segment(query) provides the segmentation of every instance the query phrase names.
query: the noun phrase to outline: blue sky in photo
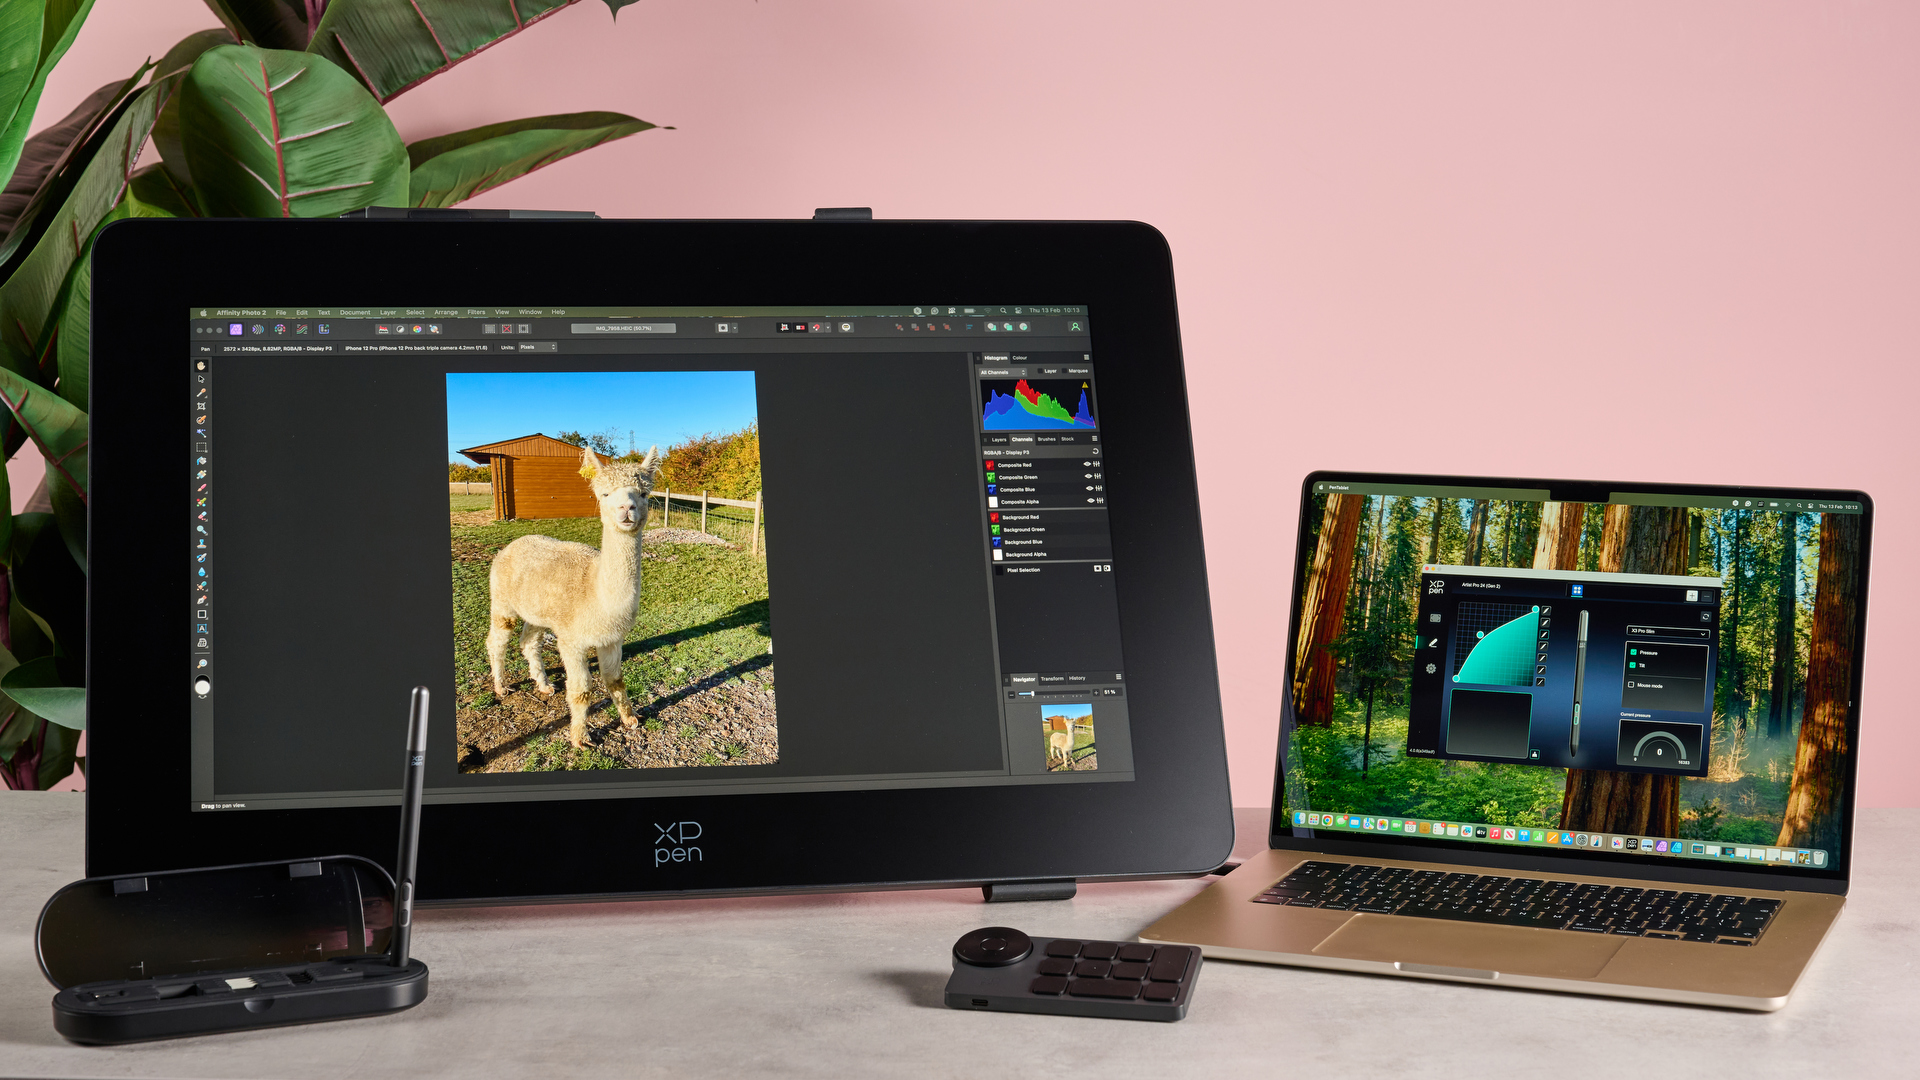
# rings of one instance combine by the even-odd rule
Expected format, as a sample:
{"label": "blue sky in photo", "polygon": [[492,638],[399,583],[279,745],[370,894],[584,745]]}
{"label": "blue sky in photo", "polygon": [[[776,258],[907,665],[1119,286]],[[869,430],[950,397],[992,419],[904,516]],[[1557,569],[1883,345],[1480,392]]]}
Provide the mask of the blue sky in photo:
{"label": "blue sky in photo", "polygon": [[1078,719],[1091,717],[1093,710],[1092,704],[1088,703],[1078,704],[1046,704],[1042,706],[1043,719],[1057,716]]}
{"label": "blue sky in photo", "polygon": [[447,375],[448,461],[472,465],[458,450],[539,432],[553,437],[568,429],[590,434],[617,427],[620,452],[626,452],[630,429],[634,446],[641,451],[656,443],[662,450],[693,435],[736,431],[753,422],[757,415],[754,375],[749,371],[671,371],[663,372],[583,372],[451,373]]}

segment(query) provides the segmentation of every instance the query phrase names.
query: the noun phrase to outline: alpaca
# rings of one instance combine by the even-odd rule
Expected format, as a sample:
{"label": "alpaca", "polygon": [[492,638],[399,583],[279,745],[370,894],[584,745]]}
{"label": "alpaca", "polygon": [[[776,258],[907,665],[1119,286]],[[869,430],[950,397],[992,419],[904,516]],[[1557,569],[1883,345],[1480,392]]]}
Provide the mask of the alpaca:
{"label": "alpaca", "polygon": [[1069,720],[1067,730],[1049,732],[1049,750],[1048,754],[1049,766],[1057,758],[1063,767],[1071,768],[1074,737],[1071,720]]}
{"label": "alpaca", "polygon": [[635,618],[640,590],[640,535],[647,516],[647,500],[659,463],[657,445],[639,462],[607,462],[583,448],[581,475],[589,479],[603,527],[601,549],[540,535],[525,535],[511,542],[494,558],[490,570],[490,627],[487,645],[495,694],[506,697],[504,669],[507,644],[517,620],[521,622],[520,643],[537,691],[548,696],[554,692],[539,656],[542,632],[552,632],[564,665],[567,700],[571,716],[570,743],[576,749],[584,745],[589,697],[588,652],[597,653],[600,675],[626,728],[638,724],[628,700],[621,664],[621,649]]}

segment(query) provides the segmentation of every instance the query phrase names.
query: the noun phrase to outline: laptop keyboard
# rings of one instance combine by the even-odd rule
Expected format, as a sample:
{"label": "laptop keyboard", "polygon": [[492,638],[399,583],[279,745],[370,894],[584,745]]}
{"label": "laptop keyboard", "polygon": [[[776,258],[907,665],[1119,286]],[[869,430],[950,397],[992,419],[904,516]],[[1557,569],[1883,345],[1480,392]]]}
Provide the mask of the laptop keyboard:
{"label": "laptop keyboard", "polygon": [[1309,861],[1253,899],[1262,903],[1585,932],[1752,946],[1781,907],[1780,900],[1724,894],[1610,886],[1536,878],[1454,873],[1380,865]]}

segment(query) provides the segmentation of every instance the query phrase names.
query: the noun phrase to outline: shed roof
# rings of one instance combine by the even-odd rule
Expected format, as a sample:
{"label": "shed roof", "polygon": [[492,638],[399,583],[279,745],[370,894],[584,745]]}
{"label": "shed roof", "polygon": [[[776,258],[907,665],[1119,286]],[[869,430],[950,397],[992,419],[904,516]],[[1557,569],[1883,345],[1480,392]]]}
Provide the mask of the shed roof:
{"label": "shed roof", "polygon": [[463,449],[458,452],[478,464],[488,464],[495,456],[510,458],[545,457],[578,457],[583,448],[537,432],[529,435]]}

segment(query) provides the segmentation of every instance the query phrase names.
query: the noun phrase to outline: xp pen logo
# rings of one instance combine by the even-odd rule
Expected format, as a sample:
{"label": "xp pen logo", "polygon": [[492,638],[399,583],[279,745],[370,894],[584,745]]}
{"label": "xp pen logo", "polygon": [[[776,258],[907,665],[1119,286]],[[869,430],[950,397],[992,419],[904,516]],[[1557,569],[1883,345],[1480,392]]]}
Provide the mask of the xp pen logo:
{"label": "xp pen logo", "polygon": [[703,861],[703,853],[698,846],[690,846],[690,842],[701,837],[703,833],[702,825],[693,821],[678,821],[663,826],[655,822],[655,827],[658,832],[654,854],[654,864],[656,868],[665,863],[678,863],[692,861]]}

